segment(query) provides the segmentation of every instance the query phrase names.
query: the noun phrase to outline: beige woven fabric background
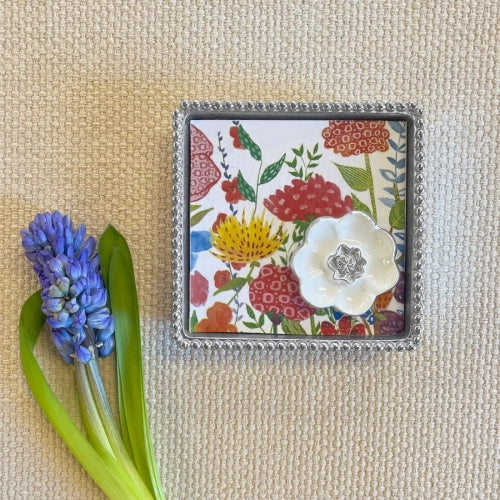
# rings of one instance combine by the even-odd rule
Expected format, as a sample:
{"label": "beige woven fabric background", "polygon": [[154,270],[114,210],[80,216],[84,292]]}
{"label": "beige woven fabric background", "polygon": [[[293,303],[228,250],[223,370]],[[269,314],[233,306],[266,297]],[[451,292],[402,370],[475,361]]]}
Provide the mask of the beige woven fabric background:
{"label": "beige woven fabric background", "polygon": [[[38,212],[60,208],[98,237],[110,221],[127,237],[135,260],[143,328],[144,359],[150,420],[162,476],[169,499],[498,499],[499,461],[499,213],[499,4],[498,0],[414,1],[230,1],[97,1],[0,1],[0,234],[3,250],[0,265],[0,409],[0,494],[2,498],[98,498],[102,496],[47,423],[28,390],[18,362],[17,321],[22,302],[38,285],[22,253],[18,232]],[[425,108],[427,123],[427,202],[425,290],[425,341],[416,352],[346,358],[298,353],[262,353],[182,352],[170,340],[171,284],[170,252],[171,114],[182,99],[335,100],[415,100]],[[73,415],[79,414],[71,393],[71,372],[43,341],[38,352],[47,373]],[[111,376],[110,360],[104,370]]]}

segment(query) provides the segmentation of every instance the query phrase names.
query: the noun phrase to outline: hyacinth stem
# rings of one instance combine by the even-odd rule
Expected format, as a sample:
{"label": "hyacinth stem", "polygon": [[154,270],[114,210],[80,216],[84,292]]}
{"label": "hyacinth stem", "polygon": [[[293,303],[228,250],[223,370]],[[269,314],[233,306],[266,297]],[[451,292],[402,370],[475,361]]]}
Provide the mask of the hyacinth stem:
{"label": "hyacinth stem", "polygon": [[104,387],[97,360],[93,359],[88,363],[84,364],[75,360],[75,372],[80,394],[82,414],[88,436],[98,453],[106,459],[114,458],[117,462],[125,475],[127,475],[137,491],[137,498],[144,499],[154,499],[144,483],[127,452],[123,443],[120,432],[116,424]]}
{"label": "hyacinth stem", "polygon": [[373,218],[376,223],[378,222],[377,217],[376,205],[375,198],[374,186],[373,182],[373,178],[369,156],[366,152],[364,155],[365,161],[365,165],[366,171],[369,177],[370,184],[369,189],[370,196],[372,208],[372,214]]}
{"label": "hyacinth stem", "polygon": [[[63,407],[48,383],[42,371],[34,354],[34,349],[46,318],[41,309],[42,302],[40,292],[35,292],[24,304],[21,313],[19,324],[19,332],[21,361],[26,380],[36,400],[49,421],[70,450],[100,488],[110,500],[140,499],[144,498],[143,492],[120,465],[117,459],[109,453],[109,449],[105,443],[100,452],[89,439],[101,439],[102,426],[96,425],[95,430],[86,439]],[[88,398],[89,408],[89,413],[83,413],[83,419],[86,427],[90,428],[92,418],[98,416],[93,399]],[[85,384],[81,389],[88,390],[90,386]]]}

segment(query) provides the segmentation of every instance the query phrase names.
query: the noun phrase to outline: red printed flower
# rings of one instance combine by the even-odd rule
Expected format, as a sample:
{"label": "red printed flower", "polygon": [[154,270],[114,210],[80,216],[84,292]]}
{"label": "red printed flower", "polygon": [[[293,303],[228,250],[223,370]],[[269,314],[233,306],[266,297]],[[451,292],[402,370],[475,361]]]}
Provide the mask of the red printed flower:
{"label": "red printed flower", "polygon": [[331,322],[327,321],[323,321],[320,326],[321,333],[324,335],[338,335],[339,331],[337,329]]}
{"label": "red printed flower", "polygon": [[211,307],[207,309],[207,318],[202,319],[195,327],[195,332],[201,333],[220,332],[226,333],[229,332],[237,332],[237,329],[235,325],[230,323],[233,314],[230,308],[227,304],[220,302],[215,302]]}
{"label": "red printed flower", "polygon": [[191,304],[197,307],[204,305],[207,299],[208,295],[208,289],[209,285],[207,279],[203,276],[196,270],[190,277],[190,292]]}
{"label": "red printed flower", "polygon": [[215,273],[214,278],[214,282],[216,289],[220,288],[225,285],[225,284],[231,280],[231,275],[229,271],[227,270],[220,270]]}
{"label": "red printed flower", "polygon": [[209,190],[219,181],[221,174],[219,170],[211,158],[213,151],[213,146],[209,140],[203,132],[193,125],[190,125],[191,145],[191,172],[190,195],[190,201],[198,201],[208,194]]}
{"label": "red printed flower", "polygon": [[366,332],[365,327],[362,323],[358,323],[351,328],[350,334],[356,336],[361,336],[365,335]]}
{"label": "red printed flower", "polygon": [[342,199],[339,187],[335,184],[325,180],[322,176],[317,174],[306,181],[297,179],[293,180],[291,186],[285,186],[283,190],[277,190],[275,194],[264,200],[265,207],[282,221],[306,220],[308,216],[317,217],[325,216],[340,217],[353,210],[352,198],[347,195],[343,201]]}
{"label": "red printed flower", "polygon": [[228,203],[234,204],[241,200],[245,200],[240,191],[238,187],[238,180],[235,176],[231,181],[227,180],[223,181],[221,186],[223,191],[226,193],[225,198]]}
{"label": "red printed flower", "polygon": [[329,148],[345,157],[365,153],[369,154],[375,151],[387,151],[389,147],[388,141],[389,133],[385,128],[385,121],[375,120],[335,120],[329,122],[329,126],[322,130],[322,136],[325,140],[324,144],[325,148]]}
{"label": "red printed flower", "polygon": [[227,214],[223,213],[219,213],[215,221],[212,226],[212,231],[215,233],[217,233],[218,228],[222,221],[223,222],[227,216]]}
{"label": "red printed flower", "polygon": [[251,283],[249,289],[249,299],[254,308],[263,313],[267,313],[272,311],[275,315],[281,314],[291,320],[300,321],[309,318],[316,310],[303,300],[299,292],[299,284],[291,268],[287,267],[279,267],[269,263],[261,268],[259,274]]}
{"label": "red printed flower", "polygon": [[245,148],[241,143],[239,138],[238,129],[236,126],[232,126],[231,128],[230,126],[229,133],[230,135],[233,139],[233,146],[238,149],[245,149]]}

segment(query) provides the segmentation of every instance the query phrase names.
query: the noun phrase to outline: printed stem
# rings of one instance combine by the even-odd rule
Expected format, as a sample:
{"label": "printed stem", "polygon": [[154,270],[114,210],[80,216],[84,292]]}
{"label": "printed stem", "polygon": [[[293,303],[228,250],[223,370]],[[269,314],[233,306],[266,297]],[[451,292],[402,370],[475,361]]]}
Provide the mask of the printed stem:
{"label": "printed stem", "polygon": [[369,190],[372,208],[372,212],[373,218],[376,223],[378,222],[377,216],[374,187],[372,172],[370,163],[369,156],[366,152],[364,155],[365,159],[365,163],[366,171],[369,176],[370,181],[370,185]]}
{"label": "printed stem", "polygon": [[[250,264],[250,268],[248,273],[245,279],[247,283],[250,279],[254,268],[255,268],[256,264],[257,263],[253,262]],[[235,293],[230,299],[227,303],[228,307],[230,305],[239,294],[241,290],[243,287],[239,289],[235,292]]]}
{"label": "printed stem", "polygon": [[259,188],[260,184],[260,180],[261,172],[263,164],[263,162],[261,159],[260,163],[257,178],[257,183],[255,193],[255,201],[254,208],[252,214],[252,219],[255,214],[257,208],[258,200]]}
{"label": "printed stem", "polygon": [[367,330],[369,335],[373,335],[373,333],[366,319],[362,317],[361,319],[364,325]]}
{"label": "printed stem", "polygon": [[313,315],[310,316],[310,321],[311,333],[312,335],[316,335],[318,334],[314,320]]}
{"label": "printed stem", "polygon": [[[400,200],[399,199],[399,189],[397,186],[396,182],[392,183],[394,184],[393,188],[396,201]],[[397,165],[399,149],[401,138],[401,134],[399,134],[398,139],[398,148],[395,153],[395,159]],[[397,178],[397,169],[395,164],[394,167],[395,178]]]}

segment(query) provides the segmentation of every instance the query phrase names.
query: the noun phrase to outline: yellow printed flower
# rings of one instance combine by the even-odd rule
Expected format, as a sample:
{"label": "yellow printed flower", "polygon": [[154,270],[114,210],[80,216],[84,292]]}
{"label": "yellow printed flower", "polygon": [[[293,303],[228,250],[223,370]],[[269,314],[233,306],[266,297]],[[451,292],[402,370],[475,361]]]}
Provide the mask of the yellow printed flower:
{"label": "yellow printed flower", "polygon": [[282,231],[282,225],[271,235],[272,224],[264,220],[264,211],[260,217],[252,217],[247,224],[244,213],[240,222],[235,216],[227,216],[220,223],[215,231],[211,231],[212,241],[214,252],[211,252],[214,256],[224,261],[241,264],[246,264],[272,255],[279,247],[283,243],[286,233]]}

